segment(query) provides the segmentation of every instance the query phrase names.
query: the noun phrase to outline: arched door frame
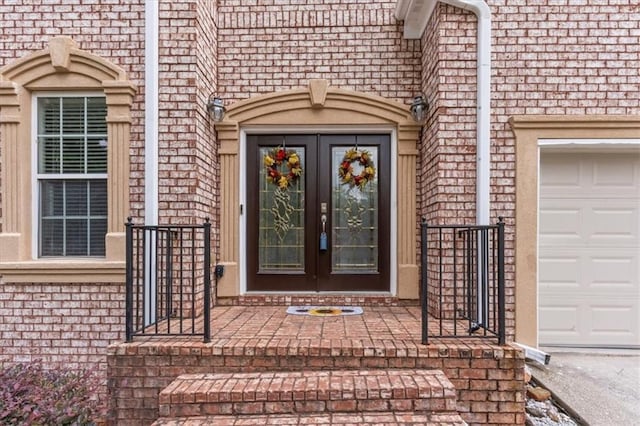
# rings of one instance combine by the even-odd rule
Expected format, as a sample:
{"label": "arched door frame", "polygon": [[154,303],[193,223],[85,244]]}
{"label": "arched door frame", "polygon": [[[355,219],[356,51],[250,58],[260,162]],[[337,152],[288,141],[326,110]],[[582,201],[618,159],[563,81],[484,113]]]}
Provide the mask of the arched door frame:
{"label": "arched door frame", "polygon": [[224,120],[216,124],[219,145],[221,190],[220,199],[220,264],[225,266],[225,273],[218,283],[217,293],[219,297],[230,297],[242,294],[245,288],[243,268],[245,264],[241,255],[243,251],[244,223],[240,210],[245,185],[242,168],[247,133],[276,132],[281,133],[306,131],[331,133],[347,131],[351,132],[386,133],[392,135],[392,173],[395,177],[395,201],[391,207],[396,213],[392,218],[392,229],[395,233],[392,261],[395,274],[390,285],[394,295],[405,299],[418,298],[418,274],[416,236],[417,209],[416,204],[416,163],[418,152],[416,145],[419,137],[420,125],[413,120],[407,106],[381,97],[330,87],[326,80],[311,80],[307,89],[297,89],[259,96],[238,102],[229,108]]}

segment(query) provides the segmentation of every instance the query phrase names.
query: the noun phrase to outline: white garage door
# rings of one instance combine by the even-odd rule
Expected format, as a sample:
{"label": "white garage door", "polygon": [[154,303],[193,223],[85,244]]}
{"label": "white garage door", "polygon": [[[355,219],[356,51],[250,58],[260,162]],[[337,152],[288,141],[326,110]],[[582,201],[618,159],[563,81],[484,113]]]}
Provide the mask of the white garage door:
{"label": "white garage door", "polygon": [[640,154],[638,150],[632,152],[616,153],[542,152],[540,165],[539,250],[539,344],[582,346],[640,347],[640,270],[639,266],[640,240]]}

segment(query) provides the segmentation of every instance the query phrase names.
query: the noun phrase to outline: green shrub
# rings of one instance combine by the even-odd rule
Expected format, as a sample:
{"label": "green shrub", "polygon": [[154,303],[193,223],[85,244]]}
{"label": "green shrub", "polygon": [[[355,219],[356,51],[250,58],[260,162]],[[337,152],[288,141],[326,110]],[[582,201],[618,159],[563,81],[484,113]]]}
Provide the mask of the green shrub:
{"label": "green shrub", "polygon": [[45,370],[40,360],[35,362],[2,366],[0,373],[0,425],[92,425],[106,413],[103,405],[97,400],[100,381],[93,370],[74,371],[62,368]]}

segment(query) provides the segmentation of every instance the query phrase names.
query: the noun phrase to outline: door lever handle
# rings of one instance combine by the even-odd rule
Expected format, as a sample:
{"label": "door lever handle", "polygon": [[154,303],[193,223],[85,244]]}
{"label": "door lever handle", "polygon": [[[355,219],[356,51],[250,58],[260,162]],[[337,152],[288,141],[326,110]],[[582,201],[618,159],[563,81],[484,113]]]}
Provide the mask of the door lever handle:
{"label": "door lever handle", "polygon": [[320,251],[326,251],[328,248],[328,240],[326,232],[326,226],[327,218],[325,214],[322,214],[321,217],[322,231],[320,235],[319,247]]}

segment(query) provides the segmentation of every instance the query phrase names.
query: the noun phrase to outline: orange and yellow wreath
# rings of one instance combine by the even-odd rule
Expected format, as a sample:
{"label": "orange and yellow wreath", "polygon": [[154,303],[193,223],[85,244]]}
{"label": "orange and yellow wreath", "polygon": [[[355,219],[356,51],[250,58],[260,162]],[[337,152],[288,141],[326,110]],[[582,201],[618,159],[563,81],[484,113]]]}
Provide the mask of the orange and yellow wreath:
{"label": "orange and yellow wreath", "polygon": [[302,174],[303,170],[300,163],[300,159],[295,150],[287,150],[281,146],[270,151],[264,156],[263,161],[266,171],[266,178],[268,182],[273,184],[284,190],[288,188],[296,182]]}
{"label": "orange and yellow wreath", "polygon": [[[359,151],[353,148],[346,152],[340,165],[338,170],[342,185],[343,184],[352,187],[356,186],[362,191],[366,185],[375,178],[376,170],[370,153],[365,150]],[[362,167],[362,171],[358,174],[354,174],[353,164],[356,163]]]}

